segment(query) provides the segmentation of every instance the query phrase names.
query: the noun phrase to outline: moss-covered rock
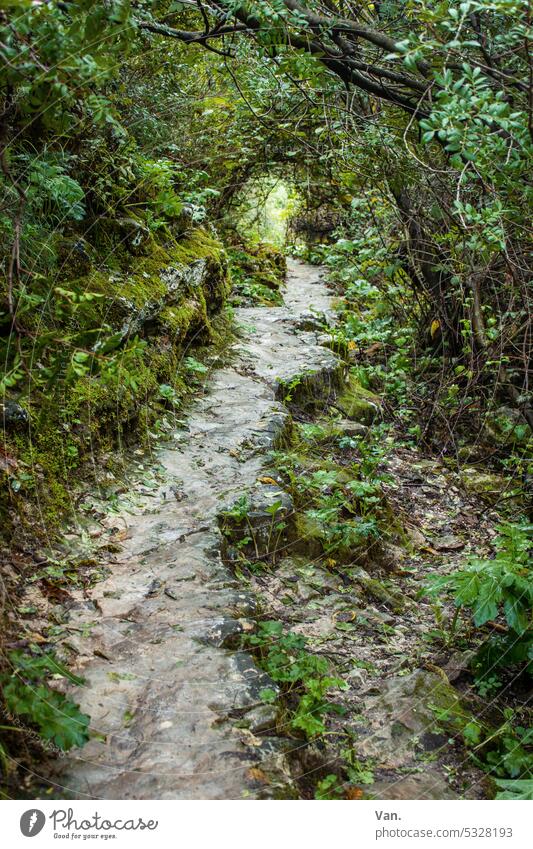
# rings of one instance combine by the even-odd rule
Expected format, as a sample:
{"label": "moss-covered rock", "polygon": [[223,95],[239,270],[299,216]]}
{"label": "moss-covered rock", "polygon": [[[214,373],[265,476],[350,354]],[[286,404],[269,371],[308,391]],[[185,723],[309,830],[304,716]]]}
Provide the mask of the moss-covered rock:
{"label": "moss-covered rock", "polygon": [[447,682],[446,677],[423,669],[419,669],[408,675],[389,679],[381,684],[379,692],[371,692],[364,702],[364,715],[368,717],[370,723],[355,745],[358,757],[377,758],[380,766],[388,769],[403,768],[413,770],[425,752],[438,748],[446,739],[444,735],[438,736],[439,729],[448,733],[461,730],[469,720],[469,714],[458,692]]}
{"label": "moss-covered rock", "polygon": [[509,480],[501,475],[481,470],[474,467],[464,467],[460,473],[461,481],[465,489],[469,492],[478,495],[484,500],[490,503],[495,503],[503,496],[511,491],[512,487]]}
{"label": "moss-covered rock", "polygon": [[291,550],[304,552],[308,557],[313,558],[320,557],[328,546],[323,524],[307,512],[298,512],[295,518],[295,539]]}
{"label": "moss-covered rock", "polygon": [[362,587],[364,591],[369,597],[375,601],[381,602],[388,606],[396,614],[402,613],[405,608],[405,600],[400,592],[378,580],[365,575],[363,576],[358,576],[356,580]]}
{"label": "moss-covered rock", "polygon": [[276,397],[283,403],[291,409],[297,408],[301,410],[312,411],[327,406],[328,400],[339,387],[343,385],[344,377],[344,365],[324,349],[322,356],[322,364],[319,369],[304,372],[294,379],[289,381],[279,380],[276,389]]}
{"label": "moss-covered rock", "polygon": [[56,255],[59,268],[67,277],[71,278],[90,273],[96,261],[96,252],[86,239],[80,235],[72,236],[56,235],[53,241],[53,249]]}
{"label": "moss-covered rock", "polygon": [[331,444],[336,445],[339,439],[346,437],[354,438],[367,436],[368,431],[368,427],[356,421],[345,419],[339,419],[323,418],[316,421],[319,428],[313,438],[313,440],[316,444],[329,445]]}
{"label": "moss-covered rock", "polygon": [[381,414],[381,401],[380,397],[361,386],[355,375],[350,373],[344,386],[337,395],[336,405],[345,417],[351,420],[362,424],[369,425]]}
{"label": "moss-covered rock", "polygon": [[532,442],[531,437],[531,431],[520,411],[509,407],[502,406],[487,414],[483,430],[483,436],[498,447],[504,446],[507,447],[525,447]]}

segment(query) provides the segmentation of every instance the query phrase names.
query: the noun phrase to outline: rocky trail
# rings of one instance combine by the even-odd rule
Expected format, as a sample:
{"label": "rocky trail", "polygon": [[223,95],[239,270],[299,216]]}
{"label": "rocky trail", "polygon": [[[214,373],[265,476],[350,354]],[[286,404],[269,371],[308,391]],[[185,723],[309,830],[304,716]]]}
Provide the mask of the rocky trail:
{"label": "rocky trail", "polygon": [[89,602],[80,599],[78,608],[70,613],[70,628],[87,629],[90,636],[79,640],[79,666],[88,684],[75,693],[97,736],[84,749],[61,760],[53,781],[60,792],[94,798],[237,798],[258,793],[250,768],[267,761],[273,769],[272,787],[287,778],[279,772],[279,741],[266,737],[256,742],[249,731],[236,729],[226,718],[261,705],[258,693],[268,682],[247,652],[225,650],[225,642],[248,625],[242,618],[255,614],[257,598],[242,592],[239,583],[222,564],[218,514],[248,488],[273,489],[258,483],[266,451],[275,445],[286,425],[288,413],[276,398],[280,380],[286,383],[302,373],[311,373],[311,381],[324,382],[338,375],[339,367],[334,354],[315,343],[313,334],[296,331],[299,319],[312,308],[322,312],[330,308],[331,298],[316,269],[298,264],[289,273],[284,308],[245,308],[237,310],[236,319],[243,329],[238,353],[232,366],[215,372],[204,396],[191,408],[186,431],[177,432],[174,446],[163,450],[158,458],[170,481],[178,481],[184,490],[167,482],[132,515],[126,515],[127,537],[109,578],[96,585]]}
{"label": "rocky trail", "polygon": [[439,659],[423,635],[435,625],[434,607],[416,597],[422,580],[432,568],[452,569],[472,546],[482,550],[493,534],[490,507],[469,496],[445,469],[403,448],[389,453],[387,496],[397,515],[405,518],[405,544],[386,543],[379,563],[357,567],[355,582],[342,581],[310,546],[287,548],[271,571],[238,578],[227,563],[220,517],[241,496],[248,493],[257,515],[267,516],[270,504],[290,521],[292,503],[267,468],[265,454],[281,444],[292,419],[282,400],[301,390],[324,399],[344,383],[342,362],[321,341],[312,313],[330,316],[333,300],[319,269],[291,261],[282,307],[243,307],[235,311],[240,334],[229,364],[213,372],[188,414],[186,424],[156,456],[165,480],[133,510],[121,517],[127,526],[110,574],[87,594],[74,591],[69,613],[69,646],[76,651],[76,670],[88,683],[72,692],[91,719],[92,739],[86,746],[55,761],[48,779],[58,797],[195,799],[297,798],[336,762],[335,750],[285,734],[274,706],[265,704],[259,693],[265,688],[278,688],[239,645],[239,634],[253,631],[256,618],[276,619],[309,638],[318,653],[329,657],[348,685],[338,700],[346,712],[332,720],[332,736],[349,726],[356,763],[366,764],[360,780],[378,798],[452,798],[462,794],[482,795],[480,776],[464,766],[461,753],[451,750],[434,710],[460,710],[460,693],[449,683],[461,678],[462,657]]}

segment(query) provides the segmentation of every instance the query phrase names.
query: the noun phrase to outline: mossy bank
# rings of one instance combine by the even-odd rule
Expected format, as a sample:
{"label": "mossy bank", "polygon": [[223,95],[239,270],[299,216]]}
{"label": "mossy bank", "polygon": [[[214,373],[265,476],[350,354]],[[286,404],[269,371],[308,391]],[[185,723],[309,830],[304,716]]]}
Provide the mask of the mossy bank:
{"label": "mossy bank", "polygon": [[33,345],[32,365],[10,399],[3,404],[0,506],[4,539],[14,543],[16,536],[52,534],[72,504],[70,495],[78,478],[96,474],[108,463],[115,463],[109,453],[132,442],[144,443],[157,434],[166,415],[172,418],[205,369],[192,354],[193,350],[217,340],[216,322],[231,288],[225,251],[216,234],[207,227],[189,226],[177,232],[166,229],[163,237],[148,232],[136,218],[115,220],[114,227],[92,228],[93,240],[61,237],[60,266],[52,284],[44,280],[31,313],[25,316],[25,347]]}

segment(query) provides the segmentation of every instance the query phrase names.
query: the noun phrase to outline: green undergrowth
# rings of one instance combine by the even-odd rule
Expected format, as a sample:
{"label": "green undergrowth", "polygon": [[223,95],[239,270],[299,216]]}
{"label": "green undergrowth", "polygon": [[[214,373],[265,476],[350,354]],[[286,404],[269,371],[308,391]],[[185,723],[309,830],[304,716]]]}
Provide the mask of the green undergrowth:
{"label": "green undergrowth", "polygon": [[45,653],[35,649],[32,653],[13,651],[7,655],[5,667],[0,674],[2,689],[3,708],[7,718],[14,725],[6,727],[4,731],[14,731],[29,726],[35,729],[42,740],[51,744],[64,751],[81,746],[89,739],[88,727],[90,718],[79,710],[79,706],[61,692],[49,685],[50,680],[67,680],[78,686],[84,685],[84,680],[71,672],[50,652]]}
{"label": "green undergrowth", "polygon": [[275,621],[260,622],[256,634],[243,636],[243,645],[253,650],[260,666],[279,687],[279,692],[271,688],[264,688],[260,694],[262,701],[268,704],[276,703],[281,709],[279,719],[280,726],[310,740],[326,733],[325,717],[329,713],[343,710],[331,700],[330,692],[347,687],[342,679],[334,675],[328,660],[309,651],[305,637],[291,632],[285,632],[282,623]]}
{"label": "green undergrowth", "polygon": [[0,675],[2,722],[0,726],[0,795],[9,797],[17,784],[17,770],[21,762],[34,764],[45,756],[52,757],[76,747],[82,747],[89,739],[89,716],[81,711],[77,703],[58,689],[60,682],[69,682],[77,686],[84,685],[84,680],[71,672],[60,662],[52,651],[44,651],[34,645],[28,649],[8,652],[0,658]]}
{"label": "green undergrowth", "polygon": [[390,526],[391,518],[382,487],[387,477],[381,468],[387,449],[381,441],[381,428],[369,432],[351,430],[344,420],[325,418],[314,423],[302,423],[295,427],[292,440],[285,450],[273,452],[271,459],[293,501],[295,532],[294,548],[325,556],[336,562],[345,563],[366,562],[379,547],[384,526]]}
{"label": "green undergrowth", "polygon": [[286,273],[286,259],[282,251],[272,245],[260,242],[234,245],[228,248],[232,278],[232,292],[231,301],[235,306],[254,305],[277,306],[282,304],[281,288],[284,282]]}
{"label": "green undergrowth", "polygon": [[[532,435],[525,416],[529,397],[526,390],[516,396],[514,407],[501,385],[496,392],[491,383],[497,357],[478,357],[474,367],[471,352],[474,334],[471,321],[463,319],[461,331],[462,348],[453,355],[444,347],[442,323],[422,297],[413,302],[409,294],[413,286],[413,271],[408,268],[397,243],[384,244],[382,233],[391,221],[391,211],[386,203],[369,213],[375,199],[369,194],[353,203],[349,222],[337,232],[331,243],[318,244],[305,249],[306,260],[327,267],[329,280],[339,295],[339,320],[333,332],[332,347],[355,365],[361,385],[383,397],[388,418],[406,443],[423,450],[438,451],[450,468],[459,468],[469,463],[508,476],[509,488],[524,499],[528,494],[523,482],[531,477]],[[498,339],[492,307],[486,306],[487,333],[492,344]],[[466,310],[472,308],[471,300],[466,296],[462,304]]]}
{"label": "green undergrowth", "polygon": [[519,523],[505,523],[500,526],[494,544],[494,556],[490,559],[470,556],[461,569],[430,579],[426,586],[431,596],[442,597],[443,593],[451,594],[455,608],[453,618],[446,628],[446,641],[452,646],[460,644],[469,631],[469,644],[478,644],[469,665],[473,685],[481,698],[490,700],[491,711],[468,717],[461,730],[470,760],[495,780],[499,798],[533,798],[533,731],[531,727],[531,711],[528,705],[533,664],[533,526],[526,521]]}
{"label": "green undergrowth", "polygon": [[[255,572],[274,567],[279,558],[289,553],[302,553],[327,559],[329,567],[349,567],[367,564],[369,560],[379,559],[381,545],[395,534],[395,522],[382,487],[389,479],[382,466],[390,446],[385,438],[386,428],[382,424],[369,431],[361,425],[361,430],[353,430],[345,420],[324,417],[315,423],[294,424],[281,446],[269,454],[269,471],[260,480],[261,488],[254,496],[245,494],[220,515],[221,527],[233,566]],[[368,591],[375,594],[379,589],[372,590],[370,578]]]}

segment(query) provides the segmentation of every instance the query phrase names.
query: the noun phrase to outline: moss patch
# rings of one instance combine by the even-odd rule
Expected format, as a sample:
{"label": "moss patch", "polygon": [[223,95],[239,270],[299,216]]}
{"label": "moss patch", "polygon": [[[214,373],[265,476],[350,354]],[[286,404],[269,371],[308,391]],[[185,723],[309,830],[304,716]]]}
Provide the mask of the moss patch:
{"label": "moss patch", "polygon": [[373,423],[380,413],[381,409],[381,399],[375,394],[361,386],[355,375],[350,374],[346,386],[339,393],[336,401],[336,405],[342,413],[349,419],[353,421],[368,425]]}

